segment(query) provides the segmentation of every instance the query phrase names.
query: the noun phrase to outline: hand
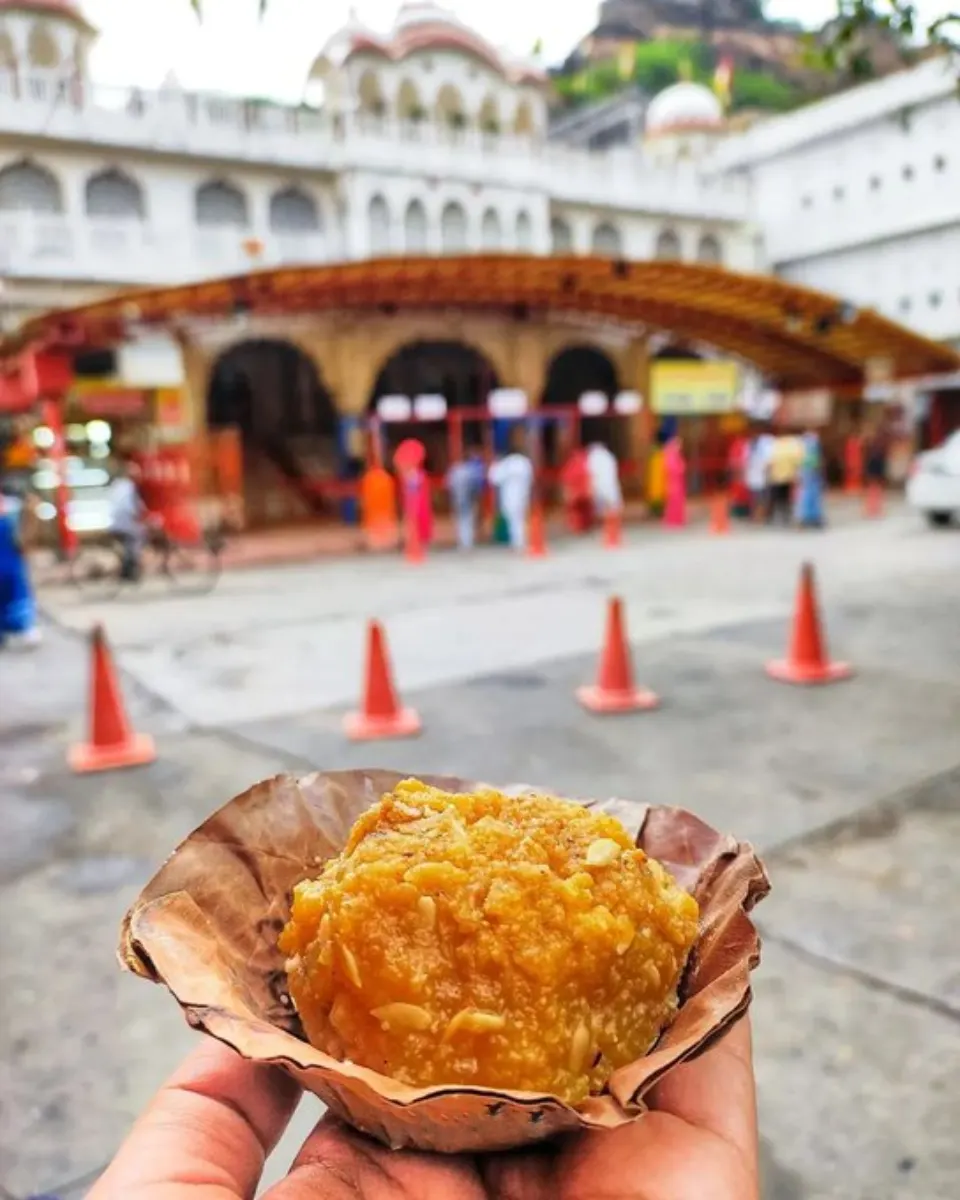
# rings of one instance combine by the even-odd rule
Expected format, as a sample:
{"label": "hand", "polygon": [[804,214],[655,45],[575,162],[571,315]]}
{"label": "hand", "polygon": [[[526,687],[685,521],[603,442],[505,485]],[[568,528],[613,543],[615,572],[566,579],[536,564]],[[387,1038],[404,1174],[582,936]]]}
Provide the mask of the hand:
{"label": "hand", "polygon": [[[749,1021],[744,1018],[718,1045],[694,1063],[676,1069],[653,1094],[652,1111],[639,1121],[614,1132],[582,1134],[532,1151],[467,1158],[393,1152],[331,1120],[323,1119],[304,1144],[287,1178],[268,1191],[262,1200],[757,1200],[759,1193],[755,1096]],[[87,1200],[246,1200],[254,1195],[265,1160],[285,1128],[300,1095],[295,1084],[278,1069],[251,1064],[216,1042],[200,1048],[161,1090]]]}

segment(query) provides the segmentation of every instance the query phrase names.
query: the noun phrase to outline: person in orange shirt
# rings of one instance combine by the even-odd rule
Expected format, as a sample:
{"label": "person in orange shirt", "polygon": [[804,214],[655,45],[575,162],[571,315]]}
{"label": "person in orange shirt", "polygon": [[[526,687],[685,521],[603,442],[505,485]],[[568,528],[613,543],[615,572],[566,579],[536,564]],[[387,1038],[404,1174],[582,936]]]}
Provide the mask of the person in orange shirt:
{"label": "person in orange shirt", "polygon": [[381,464],[373,463],[363,474],[360,484],[360,502],[362,526],[368,549],[375,551],[393,550],[397,547],[399,536],[399,526],[397,510],[397,487],[394,478]]}

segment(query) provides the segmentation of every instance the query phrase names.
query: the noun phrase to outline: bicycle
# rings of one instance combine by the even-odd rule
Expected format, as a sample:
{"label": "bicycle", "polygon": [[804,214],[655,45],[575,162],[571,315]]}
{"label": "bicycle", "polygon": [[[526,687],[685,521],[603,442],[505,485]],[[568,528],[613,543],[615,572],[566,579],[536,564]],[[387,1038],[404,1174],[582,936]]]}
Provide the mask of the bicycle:
{"label": "bicycle", "polygon": [[85,597],[104,601],[116,598],[124,588],[136,589],[150,578],[162,577],[170,587],[182,594],[197,595],[209,594],[215,587],[222,571],[222,556],[227,540],[221,527],[204,530],[199,544],[190,544],[174,538],[167,532],[161,519],[149,519],[146,527],[144,545],[137,563],[131,564],[128,547],[120,536],[111,533],[82,545],[70,564],[70,580]]}

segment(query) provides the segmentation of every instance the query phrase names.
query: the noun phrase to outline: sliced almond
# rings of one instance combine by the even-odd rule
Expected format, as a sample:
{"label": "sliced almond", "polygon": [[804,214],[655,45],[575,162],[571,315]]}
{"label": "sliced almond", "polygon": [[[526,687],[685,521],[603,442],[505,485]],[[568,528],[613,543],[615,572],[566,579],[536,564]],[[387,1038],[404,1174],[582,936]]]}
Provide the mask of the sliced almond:
{"label": "sliced almond", "polygon": [[349,981],[359,990],[362,986],[362,982],[358,964],[356,958],[351,950],[341,943],[338,947],[342,960],[345,973]]}
{"label": "sliced almond", "polygon": [[581,1021],[574,1032],[571,1042],[569,1058],[569,1069],[575,1076],[584,1073],[590,1058],[592,1038],[590,1029],[586,1022]]}
{"label": "sliced almond", "polygon": [[446,888],[455,887],[465,882],[467,878],[466,872],[448,863],[439,862],[419,864],[407,870],[404,877],[406,881],[421,889],[431,889],[442,890]]}
{"label": "sliced almond", "polygon": [[386,1029],[420,1031],[427,1031],[433,1024],[433,1018],[429,1011],[420,1006],[402,1002],[394,1002],[372,1010],[372,1014]]}
{"label": "sliced almond", "polygon": [[609,866],[618,860],[622,853],[622,849],[616,841],[606,838],[601,838],[593,841],[588,847],[585,859],[586,865],[596,867]]}
{"label": "sliced almond", "polygon": [[444,1041],[462,1032],[482,1034],[500,1031],[506,1027],[506,1019],[501,1014],[477,1009],[468,1008],[462,1010],[453,1017],[448,1024],[444,1034]]}
{"label": "sliced almond", "polygon": [[417,902],[418,913],[422,923],[427,928],[434,928],[436,924],[437,910],[435,900],[429,896],[421,896]]}

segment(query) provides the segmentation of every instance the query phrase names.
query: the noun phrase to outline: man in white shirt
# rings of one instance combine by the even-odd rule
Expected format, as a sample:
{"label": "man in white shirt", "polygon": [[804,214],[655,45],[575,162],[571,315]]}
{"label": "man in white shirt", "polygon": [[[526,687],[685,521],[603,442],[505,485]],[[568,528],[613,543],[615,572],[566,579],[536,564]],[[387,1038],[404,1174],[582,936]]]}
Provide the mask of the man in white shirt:
{"label": "man in white shirt", "polygon": [[597,441],[589,447],[587,454],[587,467],[590,478],[592,498],[595,511],[601,519],[613,513],[621,513],[623,506],[623,501],[617,459],[607,446]]}
{"label": "man in white shirt", "polygon": [[124,578],[133,579],[138,575],[145,533],[143,502],[136,485],[129,473],[126,463],[119,461],[114,479],[109,486],[107,498],[110,516],[110,532],[122,543],[124,551],[122,571]]}
{"label": "man in white shirt", "polygon": [[746,485],[751,495],[751,512],[754,518],[768,515],[770,504],[769,481],[769,467],[776,440],[774,436],[768,432],[762,432],[753,438],[749,449],[744,477]]}
{"label": "man in white shirt", "polygon": [[498,492],[501,510],[506,522],[511,546],[517,550],[525,550],[527,542],[527,521],[529,513],[534,474],[532,462],[524,453],[512,452],[493,464],[489,472],[490,483]]}

